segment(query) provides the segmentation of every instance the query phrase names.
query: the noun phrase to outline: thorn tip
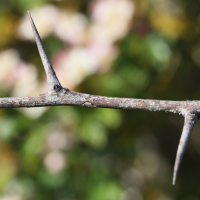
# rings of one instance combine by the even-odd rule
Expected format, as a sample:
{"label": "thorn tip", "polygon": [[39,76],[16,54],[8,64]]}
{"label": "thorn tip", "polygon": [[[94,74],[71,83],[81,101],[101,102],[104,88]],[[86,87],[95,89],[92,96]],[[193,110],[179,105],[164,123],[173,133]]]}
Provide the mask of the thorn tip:
{"label": "thorn tip", "polygon": [[176,176],[174,176],[173,179],[172,185],[175,185],[176,180]]}

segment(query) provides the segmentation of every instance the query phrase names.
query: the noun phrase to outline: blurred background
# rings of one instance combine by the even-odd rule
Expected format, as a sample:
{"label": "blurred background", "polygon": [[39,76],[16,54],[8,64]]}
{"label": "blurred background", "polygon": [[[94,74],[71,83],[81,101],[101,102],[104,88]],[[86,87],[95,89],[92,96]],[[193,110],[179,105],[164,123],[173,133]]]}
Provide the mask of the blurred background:
{"label": "blurred background", "polygon": [[[28,19],[27,10],[31,12],[34,21],[60,81],[63,86],[75,91],[99,95],[134,98],[169,100],[200,100],[200,2],[196,0],[145,0],[56,0],[0,0],[0,97],[37,95],[47,92],[46,78]],[[10,109],[0,109],[0,200],[134,200],[200,200],[200,123],[195,126],[183,159],[175,186],[171,186],[174,162],[183,124],[183,117],[176,114],[157,112],[126,110],[100,109],[66,107]]]}

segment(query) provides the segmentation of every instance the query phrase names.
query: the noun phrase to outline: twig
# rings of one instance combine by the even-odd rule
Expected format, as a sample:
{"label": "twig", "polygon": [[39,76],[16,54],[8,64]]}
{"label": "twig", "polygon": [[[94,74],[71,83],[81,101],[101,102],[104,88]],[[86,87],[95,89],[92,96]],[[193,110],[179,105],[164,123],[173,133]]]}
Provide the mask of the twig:
{"label": "twig", "polygon": [[87,94],[74,92],[67,88],[63,88],[60,83],[51,64],[49,59],[33,21],[31,16],[29,12],[28,12],[31,24],[40,56],[44,66],[45,71],[47,76],[48,88],[48,93],[42,94],[38,96],[24,97],[18,97],[0,98],[0,108],[8,108],[31,107],[56,106],[78,106],[90,108],[103,108],[126,109],[142,110],[157,111],[162,111],[176,113],[181,114],[185,117],[185,121],[183,130],[179,145],[175,162],[174,172],[173,179],[173,184],[175,184],[177,174],[188,140],[194,126],[194,125],[198,119],[198,115],[200,112],[200,101],[167,101],[155,100],[143,99],[125,98],[109,97],[94,95]]}

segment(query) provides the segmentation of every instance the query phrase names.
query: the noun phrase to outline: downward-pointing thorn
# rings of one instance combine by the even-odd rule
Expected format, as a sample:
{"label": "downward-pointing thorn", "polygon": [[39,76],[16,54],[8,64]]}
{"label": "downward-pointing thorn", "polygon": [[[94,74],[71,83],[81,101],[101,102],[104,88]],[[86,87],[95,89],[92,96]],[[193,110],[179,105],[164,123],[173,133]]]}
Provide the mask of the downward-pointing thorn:
{"label": "downward-pointing thorn", "polygon": [[185,113],[185,118],[184,125],[181,137],[178,148],[175,162],[173,176],[173,180],[172,184],[175,185],[176,180],[178,171],[183,157],[183,155],[185,151],[188,141],[193,129],[194,125],[196,122],[198,118],[198,114],[195,112],[187,111],[189,112]]}

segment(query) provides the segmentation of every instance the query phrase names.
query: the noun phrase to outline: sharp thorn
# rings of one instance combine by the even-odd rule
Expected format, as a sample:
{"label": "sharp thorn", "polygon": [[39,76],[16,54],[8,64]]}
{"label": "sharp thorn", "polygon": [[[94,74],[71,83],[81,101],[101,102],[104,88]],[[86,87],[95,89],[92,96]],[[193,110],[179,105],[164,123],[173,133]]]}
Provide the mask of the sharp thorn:
{"label": "sharp thorn", "polygon": [[193,129],[194,125],[196,122],[198,118],[198,117],[197,113],[188,112],[185,114],[185,118],[184,125],[181,137],[178,148],[175,162],[173,176],[173,180],[172,184],[175,185],[176,180],[179,168],[185,151],[188,141]]}
{"label": "sharp thorn", "polygon": [[54,90],[54,86],[57,85],[61,87],[62,87],[58,79],[52,66],[49,58],[43,45],[39,34],[37,30],[33,20],[29,11],[27,11],[29,16],[29,18],[32,28],[35,38],[38,49],[43,65],[44,66],[47,78],[48,86],[49,86],[48,93],[51,94]]}

